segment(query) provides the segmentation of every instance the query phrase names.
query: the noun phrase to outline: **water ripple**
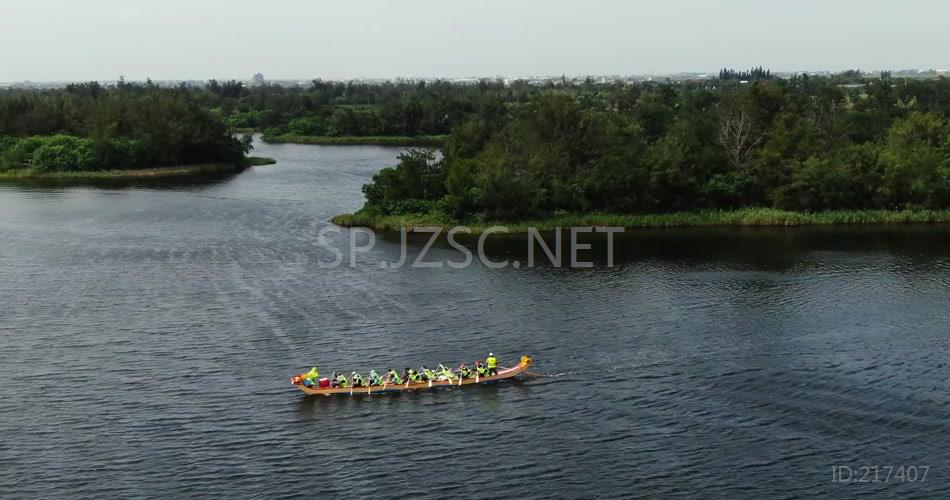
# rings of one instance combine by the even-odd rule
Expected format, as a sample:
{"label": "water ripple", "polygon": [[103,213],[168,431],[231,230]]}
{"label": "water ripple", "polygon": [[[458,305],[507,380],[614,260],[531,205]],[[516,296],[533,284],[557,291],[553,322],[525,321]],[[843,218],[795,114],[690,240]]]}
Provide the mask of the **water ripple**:
{"label": "water ripple", "polygon": [[[333,214],[359,208],[361,183],[395,159],[395,149],[261,145],[260,153],[280,160],[219,184],[172,189],[0,188],[0,475],[0,498],[198,497],[475,497],[490,491],[523,498],[649,498],[690,495],[715,498],[853,498],[866,495],[946,497],[949,493],[941,466],[950,459],[947,394],[950,263],[946,228],[646,231],[631,235],[630,251],[615,269],[381,269],[374,263],[398,257],[396,245],[383,240],[353,268],[322,269],[316,262],[332,256],[316,245],[317,234]],[[290,388],[287,377],[317,363],[324,372],[471,361],[492,349],[509,362],[525,352],[535,354],[540,377],[512,383],[411,394],[307,399]],[[831,483],[830,466],[931,465],[927,483],[848,485]],[[434,249],[433,258],[458,258],[443,249]],[[344,232],[331,241],[347,249]]]}

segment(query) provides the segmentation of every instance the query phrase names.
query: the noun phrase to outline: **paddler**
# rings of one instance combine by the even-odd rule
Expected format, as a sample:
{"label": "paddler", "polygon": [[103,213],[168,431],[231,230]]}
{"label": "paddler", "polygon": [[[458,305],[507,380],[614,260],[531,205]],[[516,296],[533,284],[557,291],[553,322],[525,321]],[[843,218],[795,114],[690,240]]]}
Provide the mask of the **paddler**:
{"label": "paddler", "polygon": [[399,385],[403,383],[402,379],[394,368],[390,368],[387,374],[386,384],[392,384]]}
{"label": "paddler", "polygon": [[442,379],[451,381],[451,380],[455,379],[455,373],[449,368],[441,364],[439,366],[440,381]]}
{"label": "paddler", "polygon": [[497,360],[493,353],[489,353],[489,355],[486,361],[487,368],[490,375],[495,375],[498,373],[497,366]]}
{"label": "paddler", "polygon": [[357,372],[352,372],[351,376],[352,382],[354,387],[366,387],[366,382],[361,375]]}
{"label": "paddler", "polygon": [[344,388],[348,387],[348,382],[344,374],[340,373],[334,372],[331,379],[331,387],[337,387]]}
{"label": "paddler", "polygon": [[436,380],[436,376],[434,372],[430,369],[423,365],[420,371],[420,379],[427,382]]}
{"label": "paddler", "polygon": [[473,378],[473,373],[471,369],[464,363],[458,369],[459,376],[463,379]]}
{"label": "paddler", "polygon": [[422,379],[419,373],[412,369],[407,367],[405,370],[405,378],[407,382],[413,383],[420,382]]}
{"label": "paddler", "polygon": [[371,370],[369,374],[369,381],[370,385],[377,386],[383,385],[383,381],[375,370]]}
{"label": "paddler", "polygon": [[475,367],[476,371],[480,377],[485,377],[489,375],[487,367],[480,361],[475,361]]}

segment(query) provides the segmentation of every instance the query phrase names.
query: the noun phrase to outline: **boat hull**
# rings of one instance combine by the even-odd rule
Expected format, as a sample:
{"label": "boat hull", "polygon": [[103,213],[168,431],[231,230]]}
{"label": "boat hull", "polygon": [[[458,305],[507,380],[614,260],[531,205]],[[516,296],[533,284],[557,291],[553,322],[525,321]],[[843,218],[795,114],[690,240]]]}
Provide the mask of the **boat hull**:
{"label": "boat hull", "polygon": [[350,395],[401,392],[407,392],[432,389],[442,387],[452,387],[491,383],[513,378],[525,372],[532,363],[531,357],[523,356],[521,362],[514,367],[500,368],[497,374],[489,377],[476,377],[458,380],[406,383],[395,385],[384,385],[365,387],[330,388],[308,387],[302,384],[295,384],[298,389],[309,395],[322,395],[326,396],[337,395]]}

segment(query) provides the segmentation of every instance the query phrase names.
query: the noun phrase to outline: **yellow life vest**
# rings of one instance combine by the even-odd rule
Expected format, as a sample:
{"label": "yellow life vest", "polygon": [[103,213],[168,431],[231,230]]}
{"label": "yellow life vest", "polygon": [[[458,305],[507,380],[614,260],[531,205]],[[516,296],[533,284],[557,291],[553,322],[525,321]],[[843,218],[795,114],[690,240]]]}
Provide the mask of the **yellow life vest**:
{"label": "yellow life vest", "polygon": [[497,360],[493,355],[492,357],[488,357],[486,361],[487,366],[490,370],[497,367]]}

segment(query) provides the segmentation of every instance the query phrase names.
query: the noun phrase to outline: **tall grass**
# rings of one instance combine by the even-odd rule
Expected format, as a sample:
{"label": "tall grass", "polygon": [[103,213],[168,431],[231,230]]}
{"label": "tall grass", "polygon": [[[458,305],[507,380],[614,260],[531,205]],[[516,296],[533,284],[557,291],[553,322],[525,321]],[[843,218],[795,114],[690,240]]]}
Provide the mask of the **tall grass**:
{"label": "tall grass", "polygon": [[35,179],[125,179],[144,178],[184,177],[241,171],[242,166],[232,164],[220,163],[218,164],[188,165],[184,166],[160,167],[144,169],[114,170],[45,172],[29,169],[20,169],[0,171],[0,180]]}
{"label": "tall grass", "polygon": [[525,232],[532,227],[542,230],[560,227],[580,227],[603,226],[633,228],[691,227],[708,226],[791,226],[847,224],[950,223],[950,210],[865,210],[806,212],[796,212],[765,208],[747,208],[734,210],[633,215],[605,214],[564,214],[543,218],[518,221],[488,220],[457,220],[440,213],[397,215],[379,215],[362,211],[352,214],[345,214],[332,218],[335,224],[343,226],[361,226],[387,231],[397,231],[404,227],[408,228],[429,226],[446,227],[461,225],[469,226],[474,233],[479,233],[492,226],[506,226],[510,232]]}

